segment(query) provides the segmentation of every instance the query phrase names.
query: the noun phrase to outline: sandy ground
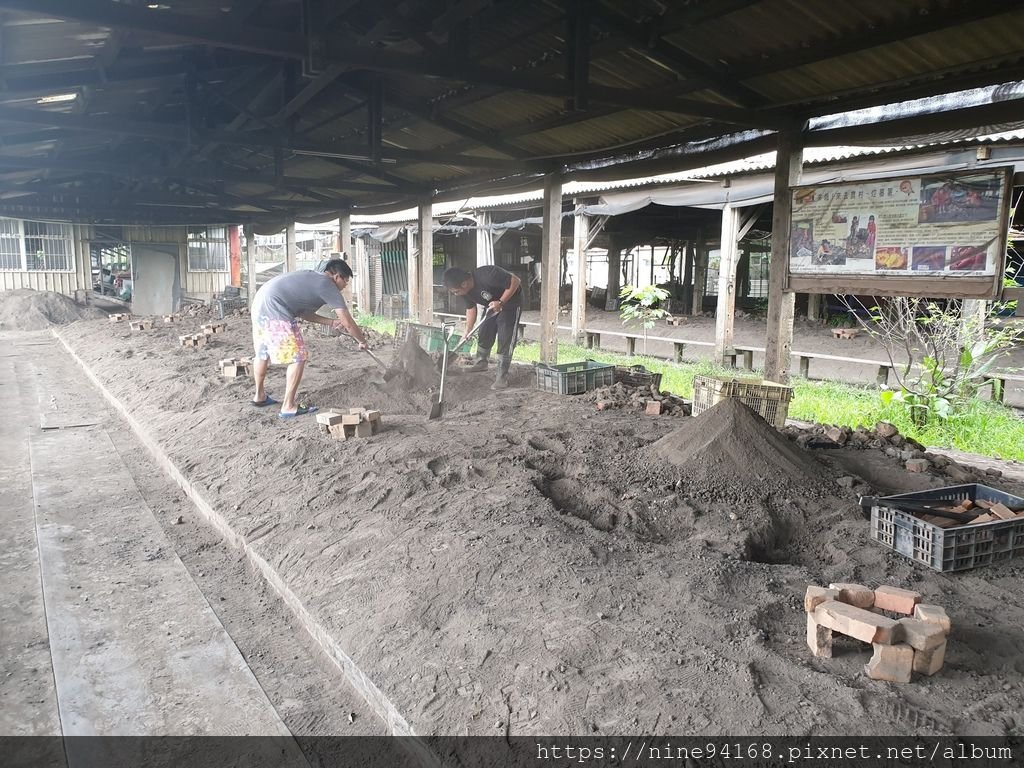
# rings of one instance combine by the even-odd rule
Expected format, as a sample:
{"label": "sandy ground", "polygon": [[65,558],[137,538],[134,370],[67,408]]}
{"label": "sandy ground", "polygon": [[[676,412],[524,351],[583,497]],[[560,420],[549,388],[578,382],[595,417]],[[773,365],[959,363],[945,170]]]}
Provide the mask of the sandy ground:
{"label": "sandy ground", "polygon": [[[882,493],[951,484],[947,476],[905,474],[899,461],[874,450],[802,451],[776,463],[773,442],[747,423],[723,427],[700,455],[717,457],[691,466],[684,455],[702,421],[596,411],[592,402],[536,392],[530,369],[514,369],[510,391],[491,392],[492,374],[455,374],[449,384],[449,416],[427,422],[430,393],[383,387],[374,363],[348,340],[306,335],[313,355],[302,387],[306,400],[322,407],[370,407],[382,410],[385,430],[371,439],[337,442],[320,433],[310,416],[281,423],[273,410],[252,407],[250,382],[218,377],[217,359],[250,354],[248,323],[236,318],[203,349],[182,349],[176,335],[199,327],[196,319],[142,333],[104,321],[74,323],[59,334],[146,429],[217,510],[257,549],[417,734],[843,734],[1024,734],[1024,600],[1019,589],[1024,559],[948,576],[924,569],[870,541],[855,495],[834,480],[855,475],[858,488]],[[807,585],[834,581],[904,586],[947,608],[954,626],[943,671],[905,686],[872,681],[862,673],[870,651],[861,643],[837,641],[835,659],[814,659],[806,646],[802,598]],[[268,389],[281,393],[283,371],[272,370]],[[667,436],[677,447],[667,455],[653,443]],[[1001,478],[991,483],[1021,494],[1023,487]],[[745,431],[741,447],[728,440],[733,428]]]}

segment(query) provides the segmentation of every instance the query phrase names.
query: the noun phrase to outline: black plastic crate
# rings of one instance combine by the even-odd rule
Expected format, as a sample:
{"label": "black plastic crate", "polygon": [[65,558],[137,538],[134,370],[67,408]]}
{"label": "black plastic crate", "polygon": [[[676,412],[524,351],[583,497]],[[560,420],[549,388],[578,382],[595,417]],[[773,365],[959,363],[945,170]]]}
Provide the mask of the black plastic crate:
{"label": "black plastic crate", "polygon": [[614,383],[622,383],[631,387],[646,388],[654,387],[660,393],[660,385],[662,377],[662,373],[655,373],[648,370],[643,365],[636,365],[634,366],[616,366],[614,370]]}
{"label": "black plastic crate", "polygon": [[932,524],[898,508],[901,502],[928,502],[945,501],[958,503],[967,499],[1001,503],[1011,508],[1024,507],[1024,499],[981,484],[966,484],[863,500],[862,504],[871,506],[870,529],[871,538],[913,560],[941,572],[966,570],[1024,554],[1024,517],[943,528]]}

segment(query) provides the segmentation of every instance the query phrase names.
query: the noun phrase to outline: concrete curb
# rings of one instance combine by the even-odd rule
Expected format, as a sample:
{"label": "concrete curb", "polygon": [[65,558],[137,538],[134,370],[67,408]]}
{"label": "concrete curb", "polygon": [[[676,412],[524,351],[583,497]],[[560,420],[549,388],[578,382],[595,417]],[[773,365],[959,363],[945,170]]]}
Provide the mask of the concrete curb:
{"label": "concrete curb", "polygon": [[440,767],[440,762],[428,746],[417,737],[411,726],[388,698],[368,677],[315,617],[309,611],[276,571],[253,547],[245,537],[234,530],[227,521],[198,491],[172,461],[148,431],[103,384],[56,329],[52,332],[98,390],[125,420],[159,465],[190,499],[204,518],[219,532],[230,545],[242,551],[272,589],[291,611],[303,628],[386,725],[392,736],[415,737],[401,740],[424,765]]}

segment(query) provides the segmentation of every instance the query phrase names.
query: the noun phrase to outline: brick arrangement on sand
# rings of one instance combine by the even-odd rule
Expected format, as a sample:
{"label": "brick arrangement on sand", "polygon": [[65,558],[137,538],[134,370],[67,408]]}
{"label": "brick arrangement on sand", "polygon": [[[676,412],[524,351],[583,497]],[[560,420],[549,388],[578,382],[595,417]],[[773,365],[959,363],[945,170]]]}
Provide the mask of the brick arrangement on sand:
{"label": "brick arrangement on sand", "polygon": [[871,679],[909,683],[913,672],[931,676],[939,671],[943,665],[950,625],[949,617],[941,606],[923,604],[920,593],[891,586],[881,586],[873,590],[859,584],[833,583],[827,588],[810,585],[805,595],[804,605],[807,617],[807,641],[813,655],[820,658],[831,658],[833,633],[838,633],[872,644],[874,653],[864,671]]}

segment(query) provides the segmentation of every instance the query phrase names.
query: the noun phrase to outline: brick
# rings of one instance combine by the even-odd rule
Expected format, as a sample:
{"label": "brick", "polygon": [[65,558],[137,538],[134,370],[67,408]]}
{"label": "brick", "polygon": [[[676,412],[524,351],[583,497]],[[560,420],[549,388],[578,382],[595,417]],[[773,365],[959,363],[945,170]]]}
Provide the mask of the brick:
{"label": "brick", "polygon": [[328,411],[317,413],[316,418],[317,423],[329,427],[334,425],[343,423],[342,420],[344,415],[338,412],[329,409]]}
{"label": "brick", "polygon": [[902,683],[910,683],[915,653],[913,647],[902,643],[891,645],[873,643],[874,653],[870,661],[865,667],[865,672],[871,679]]}
{"label": "brick", "polygon": [[944,663],[944,657],[947,644],[945,641],[936,647],[926,651],[915,651],[913,665],[913,670],[921,674],[931,676],[938,672],[942,667]]}
{"label": "brick", "polygon": [[346,425],[352,425],[354,426],[360,424],[362,420],[362,415],[357,413],[350,413],[348,414],[343,414],[342,419],[342,423]]}
{"label": "brick", "polygon": [[917,473],[922,473],[927,471],[931,467],[930,463],[927,459],[917,458],[913,458],[906,460],[905,467],[907,471]]}
{"label": "brick", "polygon": [[342,424],[335,424],[328,427],[328,431],[331,437],[336,440],[345,440],[352,436],[346,428],[346,425]]}
{"label": "brick", "polygon": [[845,603],[864,609],[870,609],[874,604],[874,592],[865,586],[859,584],[847,583],[831,583],[828,588],[839,591],[839,601]]}
{"label": "brick", "polygon": [[361,407],[353,407],[349,409],[349,414],[362,414],[366,412],[366,409]]}
{"label": "brick", "polygon": [[378,433],[381,427],[381,421],[379,418],[374,420],[369,420],[368,422],[371,426],[371,430],[374,435]]}
{"label": "brick", "polygon": [[838,590],[830,589],[813,585],[809,585],[805,594],[804,601],[804,608],[806,613],[812,613],[818,605],[829,600],[838,600],[839,594]]}
{"label": "brick", "polygon": [[373,426],[371,422],[367,421],[364,421],[355,426],[355,436],[361,438],[366,438],[372,436],[373,432]]}
{"label": "brick", "polygon": [[898,625],[896,621],[870,611],[837,601],[827,601],[816,607],[813,616],[817,622],[836,631],[867,643],[879,643],[888,645],[898,641]]}
{"label": "brick", "polygon": [[236,365],[236,360],[232,358],[230,359],[223,359],[218,362],[219,367],[223,368],[229,366]]}
{"label": "brick", "polygon": [[910,616],[914,614],[914,608],[922,599],[922,594],[892,586],[880,586],[874,592],[874,605],[885,610],[903,614]]}
{"label": "brick", "polygon": [[849,437],[847,431],[840,427],[836,426],[832,426],[825,430],[825,437],[831,441],[839,445],[842,445],[846,443]]}
{"label": "brick", "polygon": [[163,318],[163,322],[166,324],[170,324],[176,322],[176,318],[172,315],[164,315]]}
{"label": "brick", "polygon": [[975,506],[977,506],[985,509],[989,509],[995,504],[992,502],[987,500],[981,499],[975,500]]}
{"label": "brick", "polygon": [[610,410],[613,406],[612,402],[606,401],[598,401],[596,404],[597,410],[602,411],[606,410]]}
{"label": "brick", "polygon": [[1013,519],[1017,514],[1008,508],[1008,507],[1001,503],[995,503],[989,510],[988,514],[992,515],[1001,519]]}
{"label": "brick", "polygon": [[913,618],[905,618],[898,621],[904,642],[919,651],[928,651],[945,642],[946,634],[940,625]]}
{"label": "brick", "polygon": [[818,623],[812,614],[807,613],[807,642],[813,656],[820,658],[832,658],[832,630]]}
{"label": "brick", "polygon": [[969,524],[976,524],[989,522],[1000,519],[988,513],[984,514],[980,515],[970,522]]}
{"label": "brick", "polygon": [[662,414],[663,406],[662,402],[657,400],[651,400],[646,403],[645,412],[648,415],[658,416]]}
{"label": "brick", "polygon": [[379,421],[382,413],[378,410],[367,410],[365,413],[365,418],[372,422]]}

